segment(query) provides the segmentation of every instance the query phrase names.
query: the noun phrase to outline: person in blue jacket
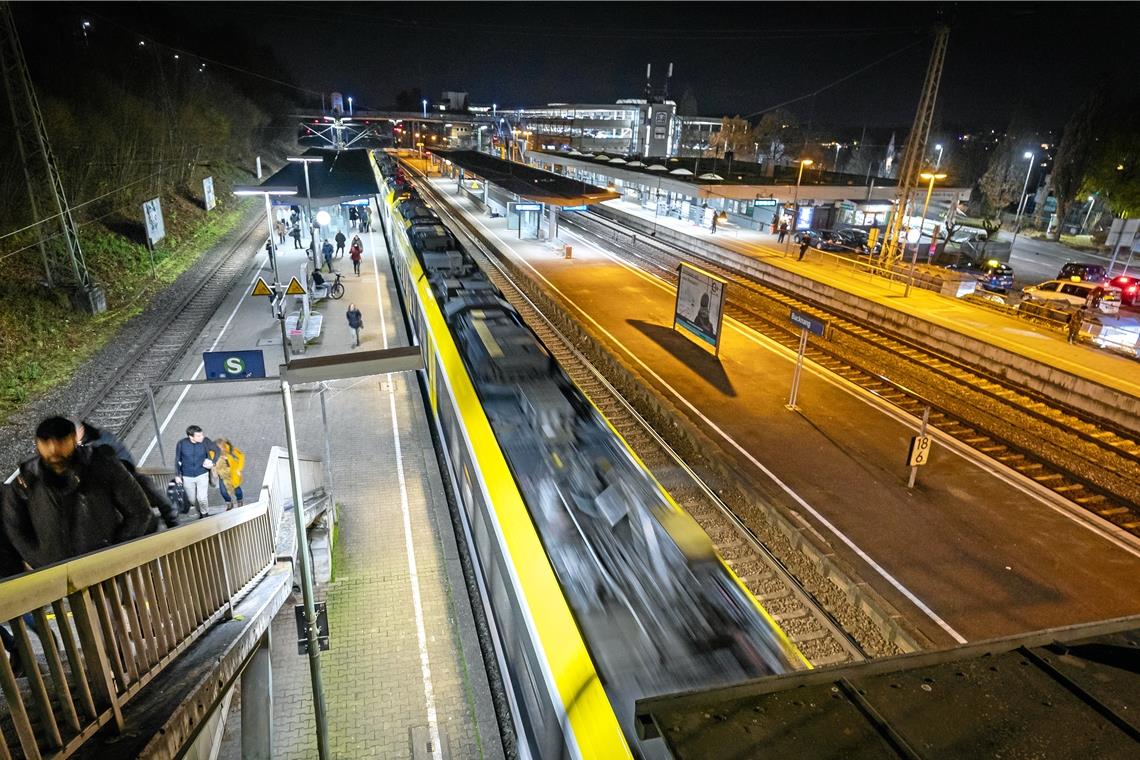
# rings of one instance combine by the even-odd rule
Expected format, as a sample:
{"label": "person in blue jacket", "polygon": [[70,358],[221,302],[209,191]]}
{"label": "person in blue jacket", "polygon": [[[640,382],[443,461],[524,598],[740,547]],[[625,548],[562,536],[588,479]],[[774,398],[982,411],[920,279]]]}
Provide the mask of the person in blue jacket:
{"label": "person in blue jacket", "polygon": [[209,514],[208,503],[209,497],[210,473],[221,455],[221,451],[215,443],[204,435],[202,428],[196,425],[190,425],[186,430],[186,437],[178,441],[175,452],[175,481],[183,485],[189,501],[197,510],[199,517],[204,517]]}

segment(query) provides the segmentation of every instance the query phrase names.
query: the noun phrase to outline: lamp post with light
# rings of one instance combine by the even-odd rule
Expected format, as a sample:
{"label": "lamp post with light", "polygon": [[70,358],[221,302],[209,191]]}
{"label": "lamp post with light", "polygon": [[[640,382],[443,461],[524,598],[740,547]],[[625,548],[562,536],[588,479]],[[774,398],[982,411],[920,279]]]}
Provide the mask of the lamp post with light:
{"label": "lamp post with light", "polygon": [[323,163],[322,157],[296,156],[290,156],[286,159],[291,162],[300,163],[303,165],[306,193],[308,222],[310,228],[311,242],[310,247],[312,251],[314,269],[319,269],[316,246],[316,236],[317,224],[312,214],[310,180],[308,167],[310,163]]}
{"label": "lamp post with light", "polygon": [[349,116],[352,117],[353,115],[353,98],[352,96],[348,96],[349,112]]}
{"label": "lamp post with light", "polygon": [[1015,228],[1013,237],[1011,244],[1015,242],[1020,230],[1020,221],[1026,201],[1026,194],[1034,163],[1035,155],[1032,151],[1026,151],[1023,156],[1028,162],[1028,168],[1015,221]]}
{"label": "lamp post with light", "polygon": [[797,162],[800,164],[793,198],[792,219],[791,230],[785,241],[785,256],[789,255],[791,240],[795,233],[796,226],[796,222],[798,218],[798,192],[802,178],[804,167],[813,165],[813,159],[803,159]]}
{"label": "lamp post with light", "polygon": [[939,169],[943,154],[943,146],[940,144],[936,144],[935,148],[937,153],[934,169],[936,171]]}
{"label": "lamp post with light", "polygon": [[1082,223],[1081,229],[1084,230],[1087,228],[1088,222],[1092,211],[1095,204],[1095,196],[1090,195],[1088,198],[1089,207],[1086,213],[1086,215]]}
{"label": "lamp post with light", "polygon": [[947,175],[944,173],[924,172],[919,175],[921,179],[928,181],[928,189],[925,198],[922,213],[919,222],[919,233],[911,259],[910,272],[903,297],[907,297],[913,284],[917,259],[917,255],[920,245],[921,237],[932,194],[935,181],[945,179]]}
{"label": "lamp post with light", "polygon": [[274,284],[278,285],[280,281],[277,264],[277,246],[275,242],[274,220],[272,210],[271,196],[296,196],[296,190],[290,189],[275,189],[256,186],[234,186],[233,194],[239,196],[247,196],[262,195],[264,199],[269,240],[269,248]]}

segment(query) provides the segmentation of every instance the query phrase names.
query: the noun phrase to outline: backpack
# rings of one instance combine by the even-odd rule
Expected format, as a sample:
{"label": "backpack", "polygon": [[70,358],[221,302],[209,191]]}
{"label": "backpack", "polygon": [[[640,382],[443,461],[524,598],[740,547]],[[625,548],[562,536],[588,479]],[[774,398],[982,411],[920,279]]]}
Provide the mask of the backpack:
{"label": "backpack", "polygon": [[188,513],[190,509],[190,503],[183,484],[179,483],[172,479],[168,482],[167,489],[167,496],[173,506],[177,509],[179,513],[184,515]]}

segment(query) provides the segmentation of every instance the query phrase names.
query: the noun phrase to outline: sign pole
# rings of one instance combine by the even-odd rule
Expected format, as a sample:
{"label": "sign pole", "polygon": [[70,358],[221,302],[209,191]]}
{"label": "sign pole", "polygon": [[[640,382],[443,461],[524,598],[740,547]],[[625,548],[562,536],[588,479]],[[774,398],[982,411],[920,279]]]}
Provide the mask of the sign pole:
{"label": "sign pole", "polygon": [[326,401],[327,382],[321,382],[319,394],[325,449],[325,458],[326,464],[325,469],[328,493],[334,524],[336,520],[336,504],[334,496],[332,470],[331,472],[332,459]]}
{"label": "sign pole", "polygon": [[790,398],[786,408],[792,411],[798,410],[796,404],[802,369],[808,338],[808,329],[804,326],[801,330],[797,359],[794,371]]}
{"label": "sign pole", "polygon": [[164,450],[161,439],[162,432],[160,428],[152,385],[148,382],[146,386],[155,432],[155,436],[163,468],[167,466]]}
{"label": "sign pole", "polygon": [[318,753],[320,760],[331,760],[329,745],[326,707],[320,659],[319,635],[312,576],[310,551],[304,523],[304,507],[295,426],[291,401],[290,383],[282,379],[281,386],[285,418],[286,436],[290,469],[294,518],[307,631],[308,656],[311,676]]}
{"label": "sign pole", "polygon": [[[919,435],[920,439],[925,439],[927,434],[928,422],[931,410],[930,406],[926,406],[924,409]],[[918,468],[918,464],[912,464],[907,489],[913,488],[915,484]]]}

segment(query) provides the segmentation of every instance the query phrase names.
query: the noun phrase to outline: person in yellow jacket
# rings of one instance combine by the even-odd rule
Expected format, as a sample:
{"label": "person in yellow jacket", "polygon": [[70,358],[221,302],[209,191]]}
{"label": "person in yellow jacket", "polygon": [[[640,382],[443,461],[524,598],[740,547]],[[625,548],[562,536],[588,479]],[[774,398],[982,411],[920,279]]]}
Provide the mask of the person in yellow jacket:
{"label": "person in yellow jacket", "polygon": [[227,511],[233,507],[231,496],[236,500],[236,507],[244,507],[244,498],[241,486],[245,459],[245,454],[226,439],[220,438],[215,442],[221,453],[213,472],[218,476],[219,491],[226,505]]}

